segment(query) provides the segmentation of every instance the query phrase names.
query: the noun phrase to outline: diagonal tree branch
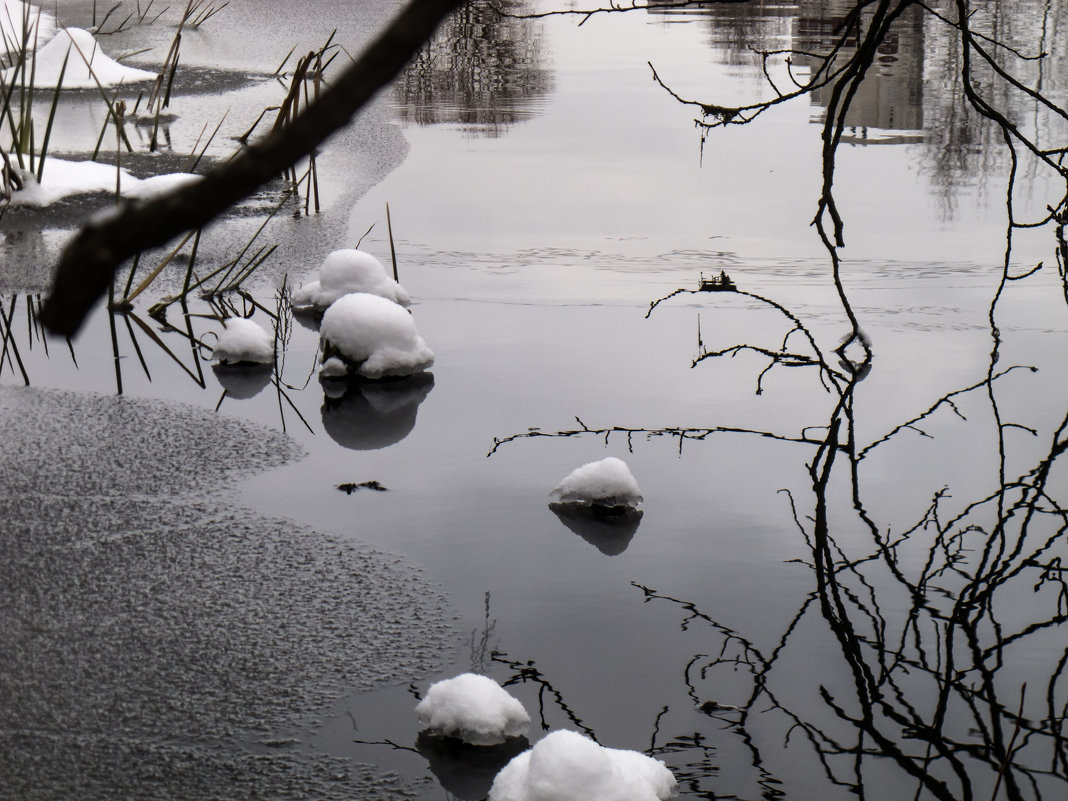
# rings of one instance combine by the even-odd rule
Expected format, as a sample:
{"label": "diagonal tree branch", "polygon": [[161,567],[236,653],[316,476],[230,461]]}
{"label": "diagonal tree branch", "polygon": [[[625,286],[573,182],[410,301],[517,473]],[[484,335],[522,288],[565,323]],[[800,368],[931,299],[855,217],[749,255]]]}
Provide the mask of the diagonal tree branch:
{"label": "diagonal tree branch", "polygon": [[41,320],[51,333],[71,336],[77,331],[94,303],[105,294],[117,267],[136,253],[163,244],[185,231],[200,228],[304,157],[350,120],[377,92],[395,78],[412,56],[430,37],[442,20],[461,0],[412,0],[384,31],[317,101],[280,131],[275,131],[243,150],[237,157],[180,190],[143,202],[126,203],[112,214],[90,221],[71,241],[60,258],[52,289],[41,313]]}

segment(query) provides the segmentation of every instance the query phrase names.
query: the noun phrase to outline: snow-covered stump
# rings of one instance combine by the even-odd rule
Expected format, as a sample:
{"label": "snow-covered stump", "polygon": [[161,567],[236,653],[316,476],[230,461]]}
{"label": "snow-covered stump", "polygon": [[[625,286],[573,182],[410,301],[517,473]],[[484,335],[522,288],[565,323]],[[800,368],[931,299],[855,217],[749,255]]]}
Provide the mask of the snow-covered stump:
{"label": "snow-covered stump", "polygon": [[343,296],[352,293],[364,293],[378,296],[404,307],[411,305],[409,295],[399,283],[388,275],[380,261],[369,253],[353,249],[340,249],[328,254],[319,269],[318,279],[306,283],[294,292],[291,301],[294,311],[309,314],[322,313]]}
{"label": "snow-covered stump", "polygon": [[474,746],[497,746],[505,743],[510,739],[524,737],[529,729],[529,716],[522,704],[490,677],[472,673],[466,673],[432,684],[415,710],[424,734],[435,737],[452,738]]}
{"label": "snow-covered stump", "polygon": [[489,801],[664,801],[678,794],[677,783],[673,775],[663,762],[635,751],[604,748],[585,736],[571,730],[558,730],[549,734],[531,749],[517,756],[501,770],[494,781],[489,794]]}
{"label": "snow-covered stump", "polygon": [[588,463],[572,471],[550,494],[549,507],[567,527],[608,555],[616,555],[623,552],[631,541],[643,515],[641,508],[643,499],[637,483],[627,464],[616,457],[608,457],[599,461]]}
{"label": "snow-covered stump", "polygon": [[412,317],[402,306],[379,296],[365,293],[352,293],[339,298],[325,311],[320,330],[322,357],[321,378],[343,378],[347,376],[374,380],[415,375],[432,366],[435,356],[418,333]]}

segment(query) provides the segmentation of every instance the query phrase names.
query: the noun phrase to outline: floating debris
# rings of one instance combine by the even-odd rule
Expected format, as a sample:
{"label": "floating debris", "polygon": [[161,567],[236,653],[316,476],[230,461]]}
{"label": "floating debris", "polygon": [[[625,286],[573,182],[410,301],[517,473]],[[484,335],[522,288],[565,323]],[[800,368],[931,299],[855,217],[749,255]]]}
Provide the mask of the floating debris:
{"label": "floating debris", "polygon": [[707,278],[701,273],[699,284],[699,291],[737,291],[737,287],[731,278],[722,269],[718,276],[714,276]]}
{"label": "floating debris", "polygon": [[378,492],[385,492],[389,489],[376,480],[371,480],[357,483],[348,482],[336,485],[336,488],[350,495],[361,489],[367,489]]}

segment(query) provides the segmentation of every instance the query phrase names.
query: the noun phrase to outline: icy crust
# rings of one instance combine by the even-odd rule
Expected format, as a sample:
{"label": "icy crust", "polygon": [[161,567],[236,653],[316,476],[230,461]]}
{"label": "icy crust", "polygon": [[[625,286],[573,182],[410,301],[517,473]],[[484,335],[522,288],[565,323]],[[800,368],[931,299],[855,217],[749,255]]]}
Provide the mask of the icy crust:
{"label": "icy crust", "polygon": [[354,691],[396,685],[441,670],[442,655],[454,646],[448,601],[416,568],[390,554],[237,507],[227,489],[236,478],[299,458],[297,443],[277,431],[179,404],[4,386],[0,396],[0,416],[6,428],[0,446],[0,696],[0,797],[32,801],[156,798],[189,801],[292,799],[384,801],[416,797],[412,786],[375,768],[299,747],[292,739]]}
{"label": "icy crust", "polygon": [[304,285],[293,293],[292,306],[299,311],[323,311],[346,294],[361,293],[376,295],[405,307],[410,305],[409,295],[400,284],[388,275],[380,261],[369,253],[353,249],[340,249],[327,255],[319,270],[319,278]]}
{"label": "icy crust", "polygon": [[344,296],[331,305],[323,316],[320,332],[324,368],[328,370],[331,377],[336,377],[339,369],[335,359],[347,365],[349,372],[365,378],[373,379],[408,376],[421,372],[433,364],[434,355],[418,333],[411,315],[400,306],[379,296],[363,293],[352,293]]}
{"label": "icy crust", "polygon": [[76,162],[47,157],[42,175],[42,182],[38,183],[33,173],[28,170],[19,170],[25,188],[13,193],[11,201],[14,205],[44,207],[73,196],[97,193],[115,193],[117,174],[120,194],[128,198],[145,198],[154,196],[194,181],[200,180],[201,176],[187,173],[164,174],[143,179],[137,178],[124,169],[117,170],[115,166],[102,163],[87,161]]}
{"label": "icy crust", "polygon": [[663,762],[634,751],[604,748],[585,736],[571,730],[559,730],[551,733],[507,764],[496,777],[490,790],[489,801],[663,801],[677,794],[677,784],[673,775]]}
{"label": "icy crust", "polygon": [[274,341],[272,335],[259,325],[251,320],[242,318],[231,318],[225,322],[225,327],[213,350],[213,359],[221,363],[230,365],[243,363],[260,364],[271,364],[274,360]]}
{"label": "icy crust", "polygon": [[426,734],[456,738],[471,745],[490,746],[502,744],[508,739],[525,736],[529,727],[530,719],[522,704],[488,676],[466,673],[431,685],[425,697],[416,707],[416,715]]}
{"label": "icy crust", "polygon": [[623,507],[638,508],[643,500],[639,487],[627,464],[616,457],[608,457],[600,461],[588,463],[572,471],[550,494],[550,500],[559,503],[588,504],[606,507]]}
{"label": "icy crust", "polygon": [[[34,86],[38,88],[56,88],[62,70],[62,89],[96,89],[99,85],[112,86],[155,80],[156,73],[123,65],[106,56],[90,31],[78,28],[65,28],[58,31],[53,38],[35,53]],[[3,79],[8,83],[21,80],[13,67],[3,71]],[[15,24],[20,26],[19,35],[16,40],[21,40],[21,22],[19,17]],[[5,20],[4,31],[9,27]],[[31,20],[35,14],[31,9]],[[67,68],[63,71],[64,60]]]}

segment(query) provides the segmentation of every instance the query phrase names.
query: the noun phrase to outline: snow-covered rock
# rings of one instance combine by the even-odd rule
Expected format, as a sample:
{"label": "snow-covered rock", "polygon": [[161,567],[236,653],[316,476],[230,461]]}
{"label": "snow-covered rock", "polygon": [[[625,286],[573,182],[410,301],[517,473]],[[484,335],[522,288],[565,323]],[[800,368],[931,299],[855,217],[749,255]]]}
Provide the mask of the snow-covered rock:
{"label": "snow-covered rock", "polygon": [[673,775],[663,762],[634,751],[604,748],[585,736],[571,730],[558,730],[549,734],[531,749],[517,756],[503,768],[494,781],[489,794],[489,801],[663,801],[677,794],[677,784]]}
{"label": "snow-covered rock", "polygon": [[[35,53],[34,86],[38,88],[54,88],[58,82],[65,58],[67,63],[62,82],[62,89],[96,89],[98,85],[111,86],[156,80],[156,73],[122,65],[104,54],[91,32],[79,28],[65,28],[58,31],[53,38]],[[3,77],[6,82],[18,80],[13,67],[3,71]]]}
{"label": "snow-covered rock", "polygon": [[332,375],[336,365],[329,360],[337,358],[348,366],[351,373],[370,379],[412,375],[433,365],[434,355],[417,331],[412,317],[405,309],[393,302],[379,296],[365,293],[346,294],[336,301],[326,311],[321,322],[320,335],[324,367],[329,366]]}
{"label": "snow-covered rock", "polygon": [[238,317],[224,321],[225,329],[219,336],[218,341],[213,350],[213,360],[227,364],[247,363],[262,364],[271,364],[274,360],[274,340],[271,334],[254,321]]}
{"label": "snow-covered rock", "polygon": [[466,673],[431,685],[425,697],[416,707],[416,713],[424,731],[433,735],[456,738],[472,745],[489,746],[503,743],[509,738],[524,736],[528,730],[530,719],[522,704],[491,678],[473,673]]}
{"label": "snow-covered rock", "polygon": [[552,502],[591,505],[602,507],[625,507],[636,508],[641,505],[643,499],[637,483],[626,463],[615,457],[608,457],[599,461],[586,464],[572,471],[550,494]]}
{"label": "snow-covered rock", "polygon": [[371,254],[353,249],[341,249],[328,254],[319,269],[319,278],[304,285],[293,293],[292,304],[297,311],[323,311],[344,295],[352,293],[365,293],[379,296],[405,307],[410,306],[410,298],[401,285],[387,274],[381,262]]}
{"label": "snow-covered rock", "polygon": [[[73,196],[98,193],[115,193],[117,167],[103,163],[88,161],[71,161],[47,157],[40,184],[29,170],[19,170],[24,183],[24,188],[13,193],[11,201],[14,205],[44,207]],[[134,198],[147,198],[196,180],[200,180],[201,176],[185,173],[167,174],[140,179],[123,169],[118,171],[120,192],[123,197]],[[11,156],[13,165],[16,159]]]}

